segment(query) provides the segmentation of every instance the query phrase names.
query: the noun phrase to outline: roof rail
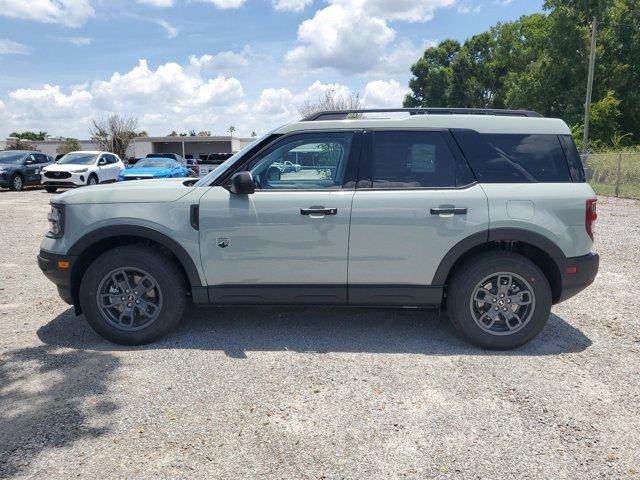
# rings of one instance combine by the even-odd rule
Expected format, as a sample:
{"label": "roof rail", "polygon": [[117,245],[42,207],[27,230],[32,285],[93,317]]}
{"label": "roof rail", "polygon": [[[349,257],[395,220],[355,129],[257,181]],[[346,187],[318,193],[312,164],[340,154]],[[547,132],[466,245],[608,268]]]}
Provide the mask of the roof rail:
{"label": "roof rail", "polygon": [[375,109],[356,109],[323,111],[314,113],[302,119],[302,121],[335,120],[345,119],[350,115],[354,115],[368,113],[390,113],[405,112],[411,115],[422,115],[426,114],[433,115],[446,115],[463,114],[484,115],[507,116],[542,117],[542,115],[534,111],[524,110],[495,109],[471,108],[425,107],[427,108],[397,108]]}

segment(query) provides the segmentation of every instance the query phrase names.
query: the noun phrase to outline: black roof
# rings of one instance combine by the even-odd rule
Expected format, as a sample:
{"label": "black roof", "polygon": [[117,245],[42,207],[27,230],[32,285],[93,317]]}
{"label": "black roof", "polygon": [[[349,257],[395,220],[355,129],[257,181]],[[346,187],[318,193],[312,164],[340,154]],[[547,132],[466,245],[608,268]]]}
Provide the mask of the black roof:
{"label": "black roof", "polygon": [[543,116],[535,111],[525,110],[499,109],[471,108],[423,107],[425,108],[397,108],[375,109],[362,109],[334,110],[317,112],[302,119],[304,121],[331,120],[337,120],[344,119],[353,114],[376,113],[390,113],[405,112],[411,115],[451,115],[458,114],[481,115],[506,116],[541,117]]}

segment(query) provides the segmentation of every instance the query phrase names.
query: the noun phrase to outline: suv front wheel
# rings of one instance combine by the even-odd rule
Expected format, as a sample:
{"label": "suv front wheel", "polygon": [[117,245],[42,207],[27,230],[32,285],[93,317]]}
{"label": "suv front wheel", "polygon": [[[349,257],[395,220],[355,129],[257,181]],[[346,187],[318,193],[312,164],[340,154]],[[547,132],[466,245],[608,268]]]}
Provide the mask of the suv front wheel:
{"label": "suv front wheel", "polygon": [[482,254],[472,258],[457,268],[450,285],[447,301],[447,307],[450,319],[461,335],[470,342],[484,348],[501,350],[515,348],[532,340],[544,327],[549,317],[552,301],[551,289],[546,277],[536,265],[522,255],[503,251],[496,251]]}
{"label": "suv front wheel", "polygon": [[105,338],[115,343],[127,345],[135,345],[153,342],[166,334],[178,325],[183,315],[186,301],[186,291],[183,277],[174,262],[155,250],[139,246],[122,246],[109,251],[97,258],[88,268],[81,282],[79,299],[85,317],[92,328]]}

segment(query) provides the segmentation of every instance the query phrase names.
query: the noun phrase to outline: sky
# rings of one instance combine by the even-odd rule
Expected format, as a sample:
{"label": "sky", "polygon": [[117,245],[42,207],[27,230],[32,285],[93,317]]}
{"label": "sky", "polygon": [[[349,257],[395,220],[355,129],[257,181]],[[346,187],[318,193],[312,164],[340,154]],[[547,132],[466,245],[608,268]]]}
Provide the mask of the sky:
{"label": "sky", "polygon": [[299,117],[298,108],[307,101],[314,103],[329,88],[344,97],[358,93],[365,107],[400,107],[407,90],[411,66],[429,46],[450,37],[461,41],[496,24],[541,10],[543,0],[0,0],[0,139],[14,131],[43,130],[54,136],[88,138],[91,121],[111,113],[137,117],[140,129],[154,135],[203,130],[222,136],[232,124],[239,135],[260,134]]}

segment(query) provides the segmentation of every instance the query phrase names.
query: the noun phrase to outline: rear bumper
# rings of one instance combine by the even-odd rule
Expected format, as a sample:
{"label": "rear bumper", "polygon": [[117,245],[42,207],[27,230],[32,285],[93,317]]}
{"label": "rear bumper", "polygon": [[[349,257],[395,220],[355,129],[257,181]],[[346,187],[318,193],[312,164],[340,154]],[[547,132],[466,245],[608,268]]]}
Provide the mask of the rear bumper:
{"label": "rear bumper", "polygon": [[[40,249],[37,259],[39,267],[46,277],[56,285],[59,295],[63,301],[71,305],[75,304],[73,298],[71,291],[71,271],[76,257],[63,255],[53,254]],[[60,268],[59,262],[68,262],[68,268]]]}
{"label": "rear bumper", "polygon": [[[572,297],[589,286],[594,280],[597,274],[599,266],[599,256],[595,252],[590,254],[578,257],[567,258],[561,268],[562,292],[559,301],[560,302]],[[574,267],[575,267],[575,273],[566,273]]]}

